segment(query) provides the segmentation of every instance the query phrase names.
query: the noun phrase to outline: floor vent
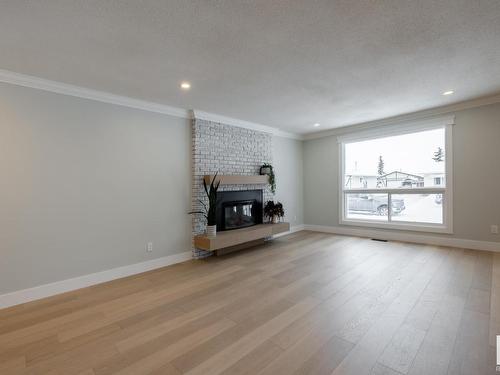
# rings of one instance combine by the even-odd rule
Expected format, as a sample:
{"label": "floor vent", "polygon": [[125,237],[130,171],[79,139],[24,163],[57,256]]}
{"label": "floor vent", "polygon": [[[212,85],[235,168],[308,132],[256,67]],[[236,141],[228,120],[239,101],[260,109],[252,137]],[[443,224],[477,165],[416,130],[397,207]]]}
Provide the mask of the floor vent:
{"label": "floor vent", "polygon": [[388,242],[388,240],[380,239],[372,238],[373,241],[384,242]]}

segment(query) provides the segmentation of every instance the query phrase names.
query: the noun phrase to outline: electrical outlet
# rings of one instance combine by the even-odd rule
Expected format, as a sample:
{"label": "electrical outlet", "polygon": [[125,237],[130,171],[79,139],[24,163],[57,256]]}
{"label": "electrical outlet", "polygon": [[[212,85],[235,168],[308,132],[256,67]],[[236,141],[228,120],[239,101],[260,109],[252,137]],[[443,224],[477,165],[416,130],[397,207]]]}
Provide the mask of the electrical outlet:
{"label": "electrical outlet", "polygon": [[146,250],[148,252],[152,252],[153,250],[153,242],[148,242]]}
{"label": "electrical outlet", "polygon": [[491,233],[494,234],[499,234],[499,230],[498,225],[491,225],[490,228]]}

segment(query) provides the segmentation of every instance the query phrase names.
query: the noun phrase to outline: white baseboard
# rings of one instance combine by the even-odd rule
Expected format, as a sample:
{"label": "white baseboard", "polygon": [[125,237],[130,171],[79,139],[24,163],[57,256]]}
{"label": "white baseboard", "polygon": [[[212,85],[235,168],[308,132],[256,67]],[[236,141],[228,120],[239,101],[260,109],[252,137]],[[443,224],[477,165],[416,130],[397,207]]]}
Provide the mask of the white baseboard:
{"label": "white baseboard", "polygon": [[133,275],[192,259],[192,252],[189,251],[134,264],[120,267],[95,273],[42,285],[1,295],[0,296],[0,309],[32,301],[75,290],[101,283]]}
{"label": "white baseboard", "polygon": [[375,238],[385,240],[390,240],[415,243],[442,246],[479,250],[496,252],[500,252],[500,242],[492,242],[472,240],[439,236],[423,234],[411,234],[404,232],[382,231],[383,230],[355,228],[336,226],[304,225],[304,229],[312,231],[330,233],[360,237]]}
{"label": "white baseboard", "polygon": [[300,225],[292,226],[291,226],[289,231],[277,234],[271,237],[274,238],[272,239],[288,235],[295,232],[301,231],[305,229],[305,225],[303,224],[298,224]]}
{"label": "white baseboard", "polygon": [[[189,251],[181,253],[104,271],[26,289],[0,295],[0,309],[83,288],[105,282],[145,272],[177,263],[192,259],[192,253]],[[500,252],[500,242],[491,242],[445,237],[430,235],[401,233],[369,229],[301,224],[291,227],[290,231],[278,234],[272,237],[277,238],[296,232],[304,230],[352,236],[425,244],[496,252]]]}

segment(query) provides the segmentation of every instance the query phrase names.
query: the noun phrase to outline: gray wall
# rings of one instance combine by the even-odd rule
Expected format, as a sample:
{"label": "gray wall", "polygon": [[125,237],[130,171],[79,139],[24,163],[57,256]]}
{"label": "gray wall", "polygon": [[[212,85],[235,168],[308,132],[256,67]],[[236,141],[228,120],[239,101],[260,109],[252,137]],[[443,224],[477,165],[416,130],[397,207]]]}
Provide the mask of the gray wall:
{"label": "gray wall", "polygon": [[303,198],[304,194],[303,187],[303,141],[274,136],[273,139],[273,164],[275,171],[276,181],[277,185],[275,197],[274,199],[283,203],[285,211],[285,220],[290,222],[291,226],[299,225],[304,223],[303,204]]}
{"label": "gray wall", "polygon": [[[191,207],[191,133],[189,120],[0,83],[0,294],[191,250],[191,220],[186,213]],[[500,103],[457,112],[454,130],[454,238],[500,242],[500,237],[489,233],[489,224],[500,224],[500,205],[498,196],[500,189]],[[284,203],[287,219],[292,225],[309,224],[338,226],[338,151],[336,137],[330,136],[305,142],[274,136],[272,140],[272,157],[277,179],[276,199]],[[154,251],[148,254],[144,248],[149,241],[154,242]]]}
{"label": "gray wall", "polygon": [[[191,132],[189,120],[27,88],[0,83],[0,294],[84,275],[191,250],[191,218],[187,215],[191,201]],[[265,161],[272,161],[276,169],[277,183],[276,199],[285,205],[287,219],[294,225],[303,224],[302,141],[273,136]],[[153,253],[146,252],[146,243],[154,242]],[[252,132],[240,128],[235,131]]]}
{"label": "gray wall", "polygon": [[[451,237],[466,239],[496,242],[500,241],[500,235],[490,234],[490,224],[500,224],[500,103],[456,112],[456,124],[453,129],[454,177],[454,233]],[[305,224],[338,226],[339,209],[338,204],[338,147],[335,135],[322,138],[304,141],[304,198]],[[350,129],[344,128],[341,133],[347,133]]]}
{"label": "gray wall", "polygon": [[[187,212],[190,207],[190,130],[188,120],[0,83],[0,294],[190,250],[191,223]],[[149,240],[155,243],[153,252],[147,253],[144,248]]]}

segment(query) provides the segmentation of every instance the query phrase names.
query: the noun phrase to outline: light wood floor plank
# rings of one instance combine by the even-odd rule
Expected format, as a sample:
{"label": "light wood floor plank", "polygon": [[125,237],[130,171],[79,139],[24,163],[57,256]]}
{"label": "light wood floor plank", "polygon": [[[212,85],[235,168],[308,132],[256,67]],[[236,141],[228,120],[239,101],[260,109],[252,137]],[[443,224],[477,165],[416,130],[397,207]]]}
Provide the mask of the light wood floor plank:
{"label": "light wood floor plank", "polygon": [[408,374],[446,374],[452,357],[453,350],[458,333],[468,293],[472,283],[475,259],[473,255],[468,252],[463,252],[456,265],[456,269],[451,271],[451,276],[445,288],[445,294],[441,301],[440,306],[428,330],[417,355]]}
{"label": "light wood floor plank", "polygon": [[308,298],[303,301],[293,306],[289,309],[256,329],[236,342],[193,369],[186,373],[190,375],[207,375],[220,373],[236,363],[240,359],[248,354],[258,346],[280,331],[299,317],[304,314],[312,310],[320,301],[312,298]]}
{"label": "light wood floor plank", "polygon": [[276,301],[273,305],[264,306],[254,312],[252,319],[239,324],[208,341],[200,345],[172,361],[175,367],[179,369],[183,372],[187,372],[203,363],[216,354],[220,352],[264,324],[292,307],[295,304],[285,299]]}
{"label": "light wood floor plank", "polygon": [[132,375],[147,374],[164,366],[174,359],[187,351],[194,346],[198,345],[211,338],[234,326],[235,323],[225,318],[223,318],[207,327],[201,329],[188,336],[181,339],[174,344],[157,351],[150,355],[114,373],[117,375]]}
{"label": "light wood floor plank", "polygon": [[395,242],[377,242],[366,239],[302,231],[255,247],[223,256],[182,263],[18,306],[0,310],[0,375],[31,375],[192,374],[287,374],[386,375],[429,374],[494,374],[496,358],[496,335],[500,333],[500,254]]}

